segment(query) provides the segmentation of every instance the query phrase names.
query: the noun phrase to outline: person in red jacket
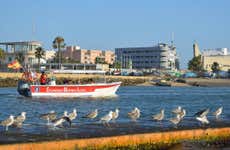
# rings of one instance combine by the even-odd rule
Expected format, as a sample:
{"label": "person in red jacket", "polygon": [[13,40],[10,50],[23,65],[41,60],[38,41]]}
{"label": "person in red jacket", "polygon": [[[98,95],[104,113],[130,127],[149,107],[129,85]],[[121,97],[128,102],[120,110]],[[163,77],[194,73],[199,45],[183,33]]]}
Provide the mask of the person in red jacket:
{"label": "person in red jacket", "polygon": [[47,74],[46,76],[45,72],[42,72],[41,76],[40,77],[40,84],[42,85],[46,85],[47,81]]}

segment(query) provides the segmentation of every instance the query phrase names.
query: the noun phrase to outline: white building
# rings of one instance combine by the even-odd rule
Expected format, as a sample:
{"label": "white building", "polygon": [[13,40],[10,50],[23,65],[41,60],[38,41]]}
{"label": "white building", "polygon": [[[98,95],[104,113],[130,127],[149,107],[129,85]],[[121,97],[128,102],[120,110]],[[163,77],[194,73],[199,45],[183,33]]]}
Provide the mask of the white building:
{"label": "white building", "polygon": [[178,56],[177,58],[176,48],[175,46],[166,44],[164,43],[159,43],[158,45],[150,47],[141,47],[121,48],[115,48],[116,60],[122,63],[122,67],[125,68],[129,68],[129,66],[131,61],[132,68],[135,69],[159,69],[174,70],[179,68],[179,66],[177,66]]}

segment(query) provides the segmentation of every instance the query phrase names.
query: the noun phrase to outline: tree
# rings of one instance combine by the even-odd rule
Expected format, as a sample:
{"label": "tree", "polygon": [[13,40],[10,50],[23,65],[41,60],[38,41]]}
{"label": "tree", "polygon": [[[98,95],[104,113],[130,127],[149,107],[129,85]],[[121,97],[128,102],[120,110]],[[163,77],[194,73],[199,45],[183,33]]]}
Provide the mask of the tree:
{"label": "tree", "polygon": [[122,69],[121,68],[121,62],[117,61],[114,63],[114,68],[116,68],[118,70]]}
{"label": "tree", "polygon": [[57,52],[58,56],[58,64],[60,70],[61,68],[61,60],[62,56],[61,52],[61,48],[64,48],[65,47],[64,38],[60,36],[58,36],[54,39],[53,43],[53,47],[54,49],[58,49],[58,54]]}
{"label": "tree", "polygon": [[202,69],[201,55],[200,55],[196,57],[195,57],[191,60],[189,61],[188,66],[189,71],[190,70],[199,72],[202,71],[203,67]]}
{"label": "tree", "polygon": [[0,62],[1,64],[1,60],[5,59],[5,51],[4,50],[0,48]]}
{"label": "tree", "polygon": [[214,61],[211,67],[212,71],[215,73],[219,72],[220,70],[220,68],[219,63],[215,62]]}
{"label": "tree", "polygon": [[100,57],[96,57],[95,60],[95,64],[106,64],[105,59]]}
{"label": "tree", "polygon": [[20,52],[16,52],[16,56],[15,59],[18,60],[19,63],[22,64],[24,63],[25,58],[25,54],[23,52],[19,51]]}
{"label": "tree", "polygon": [[40,59],[44,57],[45,56],[45,52],[43,48],[41,47],[37,47],[35,52],[35,56],[38,60],[38,70],[40,70]]}

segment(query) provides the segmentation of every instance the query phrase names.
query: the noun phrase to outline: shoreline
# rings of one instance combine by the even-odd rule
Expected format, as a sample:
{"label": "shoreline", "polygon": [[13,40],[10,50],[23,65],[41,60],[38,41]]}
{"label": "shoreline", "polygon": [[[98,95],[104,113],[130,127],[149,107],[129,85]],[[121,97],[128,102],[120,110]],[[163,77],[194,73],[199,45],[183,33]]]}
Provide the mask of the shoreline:
{"label": "shoreline", "polygon": [[[220,128],[209,128],[203,129],[201,128],[195,129],[170,131],[146,133],[134,134],[121,135],[104,137],[88,138],[83,139],[79,138],[68,139],[64,140],[56,140],[48,141],[34,142],[24,143],[4,144],[0,145],[0,149],[6,149],[10,150],[17,149],[60,149],[81,149],[90,148],[99,149],[104,147],[111,148],[116,147],[133,146],[143,144],[161,144],[162,146],[167,145],[176,144],[177,147],[186,142],[191,143],[193,140],[198,142],[203,140],[210,141],[212,140],[214,142],[222,138],[226,138],[229,142],[230,132],[230,127],[224,127]],[[224,145],[229,146],[230,145]]]}
{"label": "shoreline", "polygon": [[[188,87],[192,86],[209,87],[230,87],[230,79],[217,79],[197,78],[187,78],[183,79],[185,83],[170,81],[172,87]],[[160,78],[156,76],[115,76],[107,75],[106,77],[105,75],[105,80],[108,82],[114,82],[121,81],[122,83],[121,87],[122,86],[156,86],[152,80],[156,80]],[[102,75],[76,74],[54,74],[57,84],[62,84],[65,79],[66,79],[70,80],[70,84],[77,84],[79,80],[82,83],[87,83],[90,78],[94,80],[99,82],[104,80],[104,76]],[[17,82],[21,77],[22,73],[0,73],[0,87],[15,87],[17,86]]]}

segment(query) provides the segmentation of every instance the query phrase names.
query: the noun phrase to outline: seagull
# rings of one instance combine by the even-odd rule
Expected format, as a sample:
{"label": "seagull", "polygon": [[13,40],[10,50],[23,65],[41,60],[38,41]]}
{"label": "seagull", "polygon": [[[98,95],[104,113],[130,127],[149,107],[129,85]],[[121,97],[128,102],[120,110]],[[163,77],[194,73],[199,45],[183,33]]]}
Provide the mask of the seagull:
{"label": "seagull", "polygon": [[135,120],[139,118],[140,116],[140,111],[136,106],[132,111],[128,113],[128,116],[133,120]]}
{"label": "seagull", "polygon": [[198,116],[201,117],[206,116],[209,112],[209,108],[205,109],[204,109],[196,113],[194,116]]}
{"label": "seagull", "polygon": [[223,107],[219,107],[214,113],[213,111],[213,116],[214,114],[217,120],[221,114],[223,110]]}
{"label": "seagull", "polygon": [[68,117],[68,111],[64,111],[62,118],[63,117]]}
{"label": "seagull", "polygon": [[7,117],[7,119],[0,122],[0,126],[1,125],[6,127],[6,131],[8,131],[8,127],[12,125],[14,122],[14,116],[12,115],[10,115],[8,119]]}
{"label": "seagull", "polygon": [[112,118],[112,116],[113,112],[111,111],[109,111],[109,113],[101,118],[100,121],[104,124],[105,122],[108,126],[109,124],[108,123]]}
{"label": "seagull", "polygon": [[181,121],[181,117],[178,113],[178,115],[175,116],[177,117],[169,119],[169,121],[173,123],[173,124],[177,126],[177,124]]}
{"label": "seagull", "polygon": [[66,116],[61,116],[63,117],[53,120],[52,121],[52,126],[54,126],[54,127],[62,125],[62,122],[63,124],[66,120],[68,122],[71,127],[71,123],[72,123],[70,118]]}
{"label": "seagull", "polygon": [[161,109],[160,113],[157,114],[152,116],[153,120],[159,121],[163,120],[164,116],[164,109]]}
{"label": "seagull", "polygon": [[195,118],[203,124],[209,124],[209,122],[206,116],[207,115],[203,116],[198,116]]}
{"label": "seagull", "polygon": [[117,107],[114,112],[112,114],[112,120],[116,120],[118,118],[119,114],[119,109]]}
{"label": "seagull", "polygon": [[93,119],[97,117],[98,113],[98,109],[95,109],[95,110],[89,113],[85,116],[82,118],[88,118]]}
{"label": "seagull", "polygon": [[75,119],[77,117],[77,113],[76,109],[73,109],[73,112],[68,115],[68,116],[71,121]]}
{"label": "seagull", "polygon": [[51,111],[48,113],[40,115],[40,119],[47,120],[47,124],[49,124],[49,122],[56,119],[57,115],[55,111]]}
{"label": "seagull", "polygon": [[181,112],[177,114],[180,118],[181,119],[183,119],[186,114],[186,110],[184,109],[183,108]]}
{"label": "seagull", "polygon": [[209,124],[209,122],[207,118],[207,114],[209,113],[209,108],[205,109],[204,109],[200,111],[195,114],[197,120],[201,122],[203,124]]}
{"label": "seagull", "polygon": [[21,127],[23,122],[25,121],[26,117],[26,112],[21,112],[21,115],[17,116],[14,120],[14,121],[13,125],[17,127]]}
{"label": "seagull", "polygon": [[181,112],[182,110],[181,106],[176,107],[178,108],[172,110],[172,114],[173,113],[177,114]]}

